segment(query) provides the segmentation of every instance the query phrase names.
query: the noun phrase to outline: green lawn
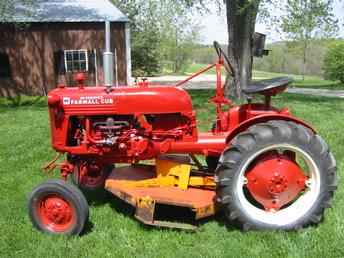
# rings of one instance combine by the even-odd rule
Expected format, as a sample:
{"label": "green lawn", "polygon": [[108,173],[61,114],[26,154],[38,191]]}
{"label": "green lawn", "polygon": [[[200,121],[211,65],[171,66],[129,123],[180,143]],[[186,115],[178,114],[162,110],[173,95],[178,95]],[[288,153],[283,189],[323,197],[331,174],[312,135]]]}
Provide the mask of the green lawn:
{"label": "green lawn", "polygon": [[[344,90],[344,84],[334,81],[326,80],[318,76],[306,75],[303,81],[301,75],[291,75],[280,73],[269,72],[254,70],[253,73],[253,80],[260,80],[283,76],[291,76],[294,80],[293,87],[308,88],[327,89]],[[206,67],[206,64],[192,64],[186,69],[185,74],[190,74],[194,73],[203,68]],[[215,74],[215,69],[211,69],[205,74]]]}
{"label": "green lawn", "polygon": [[[83,236],[70,238],[45,235],[33,229],[27,216],[26,203],[27,196],[33,187],[50,177],[41,172],[40,167],[54,156],[50,143],[47,109],[44,104],[44,100],[39,100],[32,106],[10,107],[5,100],[0,100],[0,257],[147,257],[250,257],[320,257],[344,257],[344,189],[340,186],[335,197],[334,207],[326,212],[326,219],[317,227],[313,227],[297,232],[250,232],[244,233],[232,227],[226,229],[220,216],[201,223],[199,230],[193,233],[177,230],[146,227],[137,222],[120,203],[110,196],[103,199],[92,199],[90,209],[90,221]],[[294,114],[314,125],[329,144],[338,162],[339,175],[343,173],[344,165],[343,131],[344,125],[344,103],[341,99],[310,97],[285,94],[274,99],[277,106],[289,106]],[[213,93],[209,91],[190,91],[203,129],[209,128],[213,119],[213,108],[206,100]]]}

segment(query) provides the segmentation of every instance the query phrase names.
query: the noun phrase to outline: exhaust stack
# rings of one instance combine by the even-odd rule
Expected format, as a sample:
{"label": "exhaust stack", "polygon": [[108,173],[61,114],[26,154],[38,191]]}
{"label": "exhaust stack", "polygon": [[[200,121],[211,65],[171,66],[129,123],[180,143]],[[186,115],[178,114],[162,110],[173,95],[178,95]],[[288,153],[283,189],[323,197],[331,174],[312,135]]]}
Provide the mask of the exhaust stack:
{"label": "exhaust stack", "polygon": [[113,60],[114,56],[112,52],[111,51],[111,28],[110,21],[106,21],[105,24],[105,50],[103,54],[103,58],[104,76],[104,84],[105,86],[110,88],[113,86],[114,82],[113,64],[114,62]]}

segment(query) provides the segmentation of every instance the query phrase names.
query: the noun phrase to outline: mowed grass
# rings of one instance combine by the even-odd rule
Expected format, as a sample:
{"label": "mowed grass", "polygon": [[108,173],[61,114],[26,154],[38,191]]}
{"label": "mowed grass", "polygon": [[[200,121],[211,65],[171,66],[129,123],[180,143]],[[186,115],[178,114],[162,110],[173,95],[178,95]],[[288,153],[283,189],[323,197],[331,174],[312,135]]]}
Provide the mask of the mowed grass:
{"label": "mowed grass", "polygon": [[[340,90],[344,90],[344,84],[337,81],[326,80],[319,76],[308,75],[307,74],[303,80],[301,75],[288,74],[262,71],[254,70],[253,73],[253,80],[261,80],[284,76],[291,76],[294,80],[292,87],[305,88],[327,89]],[[195,63],[197,64],[192,64],[186,69],[185,74],[192,74],[207,66],[207,64],[199,64]],[[206,74],[215,74],[215,69],[212,69],[208,71],[207,70]],[[223,74],[225,74],[225,70],[223,70]]]}
{"label": "mowed grass", "polygon": [[[335,197],[333,208],[326,211],[325,219],[318,227],[312,227],[296,232],[250,232],[244,233],[232,227],[225,227],[221,215],[202,222],[198,230],[192,233],[187,231],[146,227],[135,220],[126,207],[109,195],[90,200],[90,221],[82,237],[73,237],[53,236],[40,233],[33,228],[27,216],[27,197],[32,188],[51,177],[42,173],[40,166],[54,157],[54,153],[50,146],[50,138],[47,109],[41,100],[33,106],[10,107],[2,99],[0,107],[0,257],[150,257],[261,257],[320,257],[344,257],[344,194],[341,181]],[[343,117],[344,103],[341,99],[310,97],[284,94],[275,98],[274,103],[279,107],[288,106],[295,115],[311,123],[330,145],[338,163],[338,171],[341,176],[344,168],[343,162],[344,158],[343,135],[344,121]],[[209,128],[214,117],[213,108],[207,101],[213,92],[206,91],[191,91],[201,128],[205,130]]]}

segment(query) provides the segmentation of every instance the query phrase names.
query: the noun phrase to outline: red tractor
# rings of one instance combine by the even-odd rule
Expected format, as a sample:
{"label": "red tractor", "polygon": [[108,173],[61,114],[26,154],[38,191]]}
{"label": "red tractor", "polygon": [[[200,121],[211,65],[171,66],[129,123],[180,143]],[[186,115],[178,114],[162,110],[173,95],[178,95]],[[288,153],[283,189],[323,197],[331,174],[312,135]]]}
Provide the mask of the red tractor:
{"label": "red tractor", "polygon": [[[278,78],[255,83],[243,92],[249,96],[260,94],[266,100],[262,103],[251,103],[235,106],[224,95],[221,72],[223,66],[231,73],[231,64],[219,44],[214,44],[219,57],[217,62],[176,86],[150,86],[145,80],[133,87],[115,87],[111,85],[100,87],[85,87],[83,75],[77,75],[78,87],[60,86],[50,92],[48,96],[52,143],[53,148],[67,158],[61,163],[51,162],[46,168],[51,169],[59,165],[63,180],[49,180],[34,189],[29,199],[29,215],[35,227],[44,232],[59,234],[75,235],[81,233],[88,218],[88,205],[82,191],[104,188],[136,208],[135,217],[146,224],[170,227],[193,228],[192,225],[162,220],[157,214],[159,209],[166,207],[189,209],[196,219],[202,219],[223,210],[227,223],[234,223],[244,229],[272,229],[293,230],[321,222],[325,208],[329,208],[336,186],[336,162],[327,145],[311,126],[291,115],[287,108],[279,109],[271,106],[271,97],[284,91],[291,80],[287,78]],[[190,95],[179,85],[214,67],[216,68],[217,83],[215,96],[210,100],[216,107],[216,121],[209,132],[199,132],[197,128],[196,113],[193,109]],[[198,160],[199,156],[205,157],[206,167]],[[65,181],[69,176],[75,185]]]}

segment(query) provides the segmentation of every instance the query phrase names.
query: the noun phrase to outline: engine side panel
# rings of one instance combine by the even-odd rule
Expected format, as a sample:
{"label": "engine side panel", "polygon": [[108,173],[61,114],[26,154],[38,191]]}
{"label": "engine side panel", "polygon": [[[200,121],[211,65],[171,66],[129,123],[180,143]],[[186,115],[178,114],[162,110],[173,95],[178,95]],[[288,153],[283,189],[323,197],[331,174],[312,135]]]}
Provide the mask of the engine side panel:
{"label": "engine side panel", "polygon": [[66,152],[72,155],[93,155],[119,162],[132,162],[138,160],[153,158],[157,155],[167,152],[170,148],[171,143],[177,141],[186,141],[193,142],[197,141],[197,134],[195,114],[192,110],[191,98],[183,89],[170,87],[146,88],[115,88],[109,92],[103,87],[83,88],[58,88],[49,93],[48,99],[51,123],[52,143],[55,150],[61,152]]}

